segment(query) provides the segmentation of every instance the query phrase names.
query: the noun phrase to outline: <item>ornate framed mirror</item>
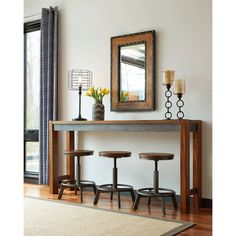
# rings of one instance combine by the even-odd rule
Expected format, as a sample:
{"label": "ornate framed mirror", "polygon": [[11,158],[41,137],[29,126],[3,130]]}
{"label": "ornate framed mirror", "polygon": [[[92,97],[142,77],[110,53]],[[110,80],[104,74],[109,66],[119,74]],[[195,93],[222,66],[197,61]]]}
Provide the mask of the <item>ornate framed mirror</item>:
{"label": "ornate framed mirror", "polygon": [[149,111],[155,109],[155,31],[149,31],[131,34],[113,37],[111,37],[111,111]]}

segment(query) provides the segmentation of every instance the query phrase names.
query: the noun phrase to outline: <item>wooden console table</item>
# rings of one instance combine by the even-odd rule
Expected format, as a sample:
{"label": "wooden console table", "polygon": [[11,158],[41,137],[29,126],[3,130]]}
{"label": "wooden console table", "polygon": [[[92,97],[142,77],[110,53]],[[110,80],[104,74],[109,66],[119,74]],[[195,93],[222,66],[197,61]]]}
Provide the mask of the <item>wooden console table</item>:
{"label": "wooden console table", "polygon": [[[96,132],[113,131],[111,132],[120,131],[131,132],[135,131],[144,132],[180,132],[180,208],[181,213],[190,213],[190,196],[193,195],[193,206],[197,208],[201,207],[202,193],[202,176],[201,178],[202,170],[202,121],[198,120],[188,120],[185,119],[181,120],[117,120],[95,121],[49,121],[49,152],[50,164],[49,162],[50,170],[50,193],[54,194],[58,194],[58,181],[64,177],[58,176],[58,133],[61,131],[66,131],[66,149],[74,149],[74,131],[88,131]],[[190,133],[193,132],[193,137],[192,141],[193,147],[193,189],[190,190]],[[64,178],[74,179],[74,163],[71,158],[68,158],[67,165],[67,174]]]}

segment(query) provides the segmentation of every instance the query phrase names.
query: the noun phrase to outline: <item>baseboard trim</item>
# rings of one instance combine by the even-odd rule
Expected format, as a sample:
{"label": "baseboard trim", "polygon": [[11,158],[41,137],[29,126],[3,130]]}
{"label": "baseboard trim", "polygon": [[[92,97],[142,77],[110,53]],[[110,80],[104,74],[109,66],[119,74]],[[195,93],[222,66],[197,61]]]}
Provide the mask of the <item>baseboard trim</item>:
{"label": "baseboard trim", "polygon": [[202,198],[202,207],[205,208],[211,208],[212,210],[212,199]]}
{"label": "baseboard trim", "polygon": [[39,181],[38,178],[32,177],[24,177],[24,183],[37,184],[38,184]]}

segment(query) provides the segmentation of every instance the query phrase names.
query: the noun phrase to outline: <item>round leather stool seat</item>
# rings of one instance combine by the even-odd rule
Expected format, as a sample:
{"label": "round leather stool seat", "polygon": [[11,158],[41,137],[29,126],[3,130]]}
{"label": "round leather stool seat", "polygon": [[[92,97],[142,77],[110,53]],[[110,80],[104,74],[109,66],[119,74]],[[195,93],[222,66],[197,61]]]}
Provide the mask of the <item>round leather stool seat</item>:
{"label": "round leather stool seat", "polygon": [[117,158],[131,157],[131,152],[125,151],[100,151],[99,154],[100,158],[101,157],[113,158],[114,162],[113,173],[113,179],[112,184],[103,184],[97,187],[96,195],[94,200],[94,204],[96,205],[99,199],[100,193],[110,193],[111,195],[111,200],[113,200],[113,193],[117,192],[118,194],[118,205],[119,209],[121,207],[120,198],[120,193],[123,192],[130,192],[133,203],[135,199],[135,196],[133,188],[131,185],[123,184],[118,184],[118,173],[117,162]]}
{"label": "round leather stool seat", "polygon": [[174,158],[174,154],[170,153],[140,153],[139,156],[140,159],[152,160],[156,161],[155,160],[157,161],[164,160],[172,160]]}
{"label": "round leather stool seat", "polygon": [[71,156],[86,156],[93,155],[94,153],[94,151],[90,150],[65,150],[64,153],[64,155]]}
{"label": "round leather stool seat", "polygon": [[131,152],[125,151],[100,151],[99,154],[99,156],[103,157],[114,158],[118,158],[131,157]]}
{"label": "round leather stool seat", "polygon": [[136,210],[137,209],[139,204],[140,198],[144,197],[148,197],[149,198],[148,205],[150,205],[152,197],[161,199],[162,207],[162,212],[164,216],[166,214],[165,207],[165,203],[164,198],[167,197],[171,197],[172,199],[173,205],[175,209],[177,209],[176,192],[173,190],[159,187],[159,176],[158,165],[158,161],[167,160],[171,160],[174,158],[174,154],[170,153],[153,153],[149,152],[151,153],[140,153],[139,156],[140,159],[155,161],[155,168],[153,172],[153,187],[147,188],[142,188],[137,190],[137,194],[134,206],[134,210]]}
{"label": "round leather stool seat", "polygon": [[75,180],[64,180],[61,182],[60,189],[58,197],[58,199],[61,199],[64,189],[69,188],[73,189],[75,190],[75,194],[77,194],[77,188],[80,192],[80,198],[81,204],[83,201],[83,188],[88,187],[94,188],[93,189],[95,195],[96,191],[96,185],[94,181],[85,180],[81,180],[80,161],[80,157],[85,156],[89,156],[93,155],[94,151],[92,150],[64,150],[64,155],[67,157],[72,158],[76,158],[76,156],[78,161],[77,164],[77,175]]}

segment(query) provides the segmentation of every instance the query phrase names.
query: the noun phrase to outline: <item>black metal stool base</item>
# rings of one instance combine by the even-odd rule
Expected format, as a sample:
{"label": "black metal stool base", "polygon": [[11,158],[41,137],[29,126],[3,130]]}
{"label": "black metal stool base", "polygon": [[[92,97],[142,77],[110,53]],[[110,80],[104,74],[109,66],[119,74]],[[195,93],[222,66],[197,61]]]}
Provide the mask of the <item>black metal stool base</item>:
{"label": "black metal stool base", "polygon": [[158,188],[158,190],[155,194],[154,189],[155,188],[142,188],[137,191],[137,195],[135,201],[133,210],[134,209],[135,211],[138,207],[140,200],[140,198],[144,197],[148,197],[149,198],[148,205],[150,205],[152,196],[153,197],[162,199],[161,200],[162,206],[162,212],[164,216],[166,214],[165,207],[165,197],[171,197],[173,203],[174,209],[177,209],[178,207],[176,197],[176,193],[174,190],[162,188]]}
{"label": "black metal stool base", "polygon": [[63,194],[64,189],[69,188],[74,188],[75,190],[75,194],[77,194],[77,189],[79,189],[80,193],[80,198],[81,204],[83,201],[83,188],[85,187],[89,187],[93,188],[94,194],[95,194],[97,189],[96,185],[94,181],[82,180],[81,179],[79,184],[76,183],[76,181],[62,181],[60,187],[59,196],[58,194],[58,199],[62,199],[61,198]]}
{"label": "black metal stool base", "polygon": [[124,184],[117,184],[117,188],[113,188],[113,184],[104,184],[97,187],[96,195],[94,201],[95,206],[97,204],[99,199],[100,193],[111,193],[111,200],[113,200],[113,193],[117,192],[118,194],[118,207],[121,208],[120,197],[120,193],[123,192],[130,192],[133,203],[135,200],[135,196],[134,191],[132,186]]}

